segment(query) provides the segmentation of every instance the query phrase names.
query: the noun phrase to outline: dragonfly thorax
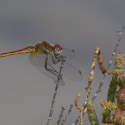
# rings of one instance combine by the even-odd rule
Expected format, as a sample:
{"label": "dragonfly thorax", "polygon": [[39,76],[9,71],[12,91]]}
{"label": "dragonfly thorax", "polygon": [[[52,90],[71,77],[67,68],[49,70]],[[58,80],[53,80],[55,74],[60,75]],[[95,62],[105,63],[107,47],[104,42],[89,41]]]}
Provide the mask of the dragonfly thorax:
{"label": "dragonfly thorax", "polygon": [[42,53],[47,54],[51,53],[52,51],[52,46],[46,41],[42,41],[44,42],[38,43],[39,44],[35,46],[38,46],[38,48]]}

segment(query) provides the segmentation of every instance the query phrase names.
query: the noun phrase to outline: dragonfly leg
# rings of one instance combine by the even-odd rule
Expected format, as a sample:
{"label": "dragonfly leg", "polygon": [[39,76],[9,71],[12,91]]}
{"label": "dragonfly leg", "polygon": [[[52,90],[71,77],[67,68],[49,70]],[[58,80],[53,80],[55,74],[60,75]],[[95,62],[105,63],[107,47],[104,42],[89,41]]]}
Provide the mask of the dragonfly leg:
{"label": "dragonfly leg", "polygon": [[60,73],[55,70],[49,69],[47,66],[48,62],[47,64],[48,58],[48,56],[46,56],[45,65],[45,69],[50,72],[57,76],[60,75],[58,74]]}
{"label": "dragonfly leg", "polygon": [[56,60],[51,56],[53,63],[54,64],[56,64],[60,62],[65,60],[67,58],[65,56],[55,57],[57,60]]}
{"label": "dragonfly leg", "polygon": [[53,64],[56,64],[60,62],[62,60],[56,60],[51,56]]}

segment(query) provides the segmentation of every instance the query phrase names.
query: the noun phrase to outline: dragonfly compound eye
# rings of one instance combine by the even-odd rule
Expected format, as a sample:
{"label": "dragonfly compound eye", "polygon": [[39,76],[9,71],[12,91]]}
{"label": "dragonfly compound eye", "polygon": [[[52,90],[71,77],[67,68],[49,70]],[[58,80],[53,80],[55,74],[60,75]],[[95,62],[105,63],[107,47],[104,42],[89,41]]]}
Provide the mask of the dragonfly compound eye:
{"label": "dragonfly compound eye", "polygon": [[61,46],[57,44],[55,44],[54,49],[54,54],[56,55],[60,55],[61,54],[63,50]]}

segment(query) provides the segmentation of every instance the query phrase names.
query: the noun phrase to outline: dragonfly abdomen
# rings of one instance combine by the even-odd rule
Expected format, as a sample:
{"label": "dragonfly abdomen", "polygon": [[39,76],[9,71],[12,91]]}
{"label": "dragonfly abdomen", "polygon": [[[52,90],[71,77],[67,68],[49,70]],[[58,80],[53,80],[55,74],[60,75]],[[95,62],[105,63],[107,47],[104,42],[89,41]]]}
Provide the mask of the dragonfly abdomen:
{"label": "dragonfly abdomen", "polygon": [[28,46],[28,47],[18,50],[4,53],[0,53],[0,59],[2,57],[6,57],[7,56],[19,54],[30,53],[34,51],[34,47],[32,46]]}

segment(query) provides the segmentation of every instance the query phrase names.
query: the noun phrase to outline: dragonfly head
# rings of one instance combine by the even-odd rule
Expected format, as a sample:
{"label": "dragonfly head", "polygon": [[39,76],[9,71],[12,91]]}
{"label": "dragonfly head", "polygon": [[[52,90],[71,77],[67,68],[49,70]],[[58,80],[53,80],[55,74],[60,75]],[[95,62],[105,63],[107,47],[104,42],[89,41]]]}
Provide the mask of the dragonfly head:
{"label": "dragonfly head", "polygon": [[63,51],[63,49],[60,45],[56,44],[55,43],[53,51],[55,56],[59,56]]}

